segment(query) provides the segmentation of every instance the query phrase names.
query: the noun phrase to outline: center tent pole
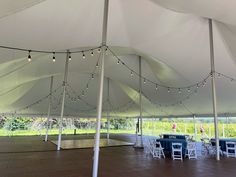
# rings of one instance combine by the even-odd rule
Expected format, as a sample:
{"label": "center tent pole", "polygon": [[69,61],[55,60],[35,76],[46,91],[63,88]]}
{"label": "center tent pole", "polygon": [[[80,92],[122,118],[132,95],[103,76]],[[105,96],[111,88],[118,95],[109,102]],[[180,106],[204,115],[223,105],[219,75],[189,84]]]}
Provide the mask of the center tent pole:
{"label": "center tent pole", "polygon": [[51,76],[50,79],[50,93],[49,97],[48,112],[47,117],[46,128],[45,141],[46,143],[48,139],[48,135],[49,123],[51,111],[52,97],[53,82],[53,76]]}
{"label": "center tent pole", "polygon": [[109,100],[110,96],[110,80],[111,79],[107,78],[107,88],[108,86],[107,90],[108,88],[107,95],[108,108],[107,113],[107,138],[109,141],[110,135],[110,98]]}
{"label": "center tent pole", "polygon": [[211,75],[212,75],[211,79],[212,85],[212,97],[213,105],[214,123],[215,132],[216,150],[216,160],[220,160],[220,156],[219,141],[218,123],[217,106],[216,92],[215,79],[215,70],[214,55],[214,51],[213,34],[212,19],[210,19],[208,20],[209,24],[209,34],[210,52],[211,70]]}
{"label": "center tent pole", "polygon": [[66,90],[67,81],[68,73],[69,56],[69,50],[67,50],[66,59],[65,65],[64,80],[62,85],[63,87],[62,102],[61,109],[61,113],[59,121],[59,132],[58,139],[57,148],[58,152],[60,150],[61,142],[62,126],[63,121],[64,109],[65,100]]}
{"label": "center tent pole", "polygon": [[105,53],[105,47],[102,47],[102,56],[100,66],[100,75],[99,82],[100,84],[99,89],[98,102],[97,113],[96,130],[95,141],[94,148],[94,152],[93,169],[93,177],[97,177],[98,169],[99,157],[99,153],[100,135],[101,120],[102,112],[102,108],[103,92],[104,74],[104,60],[105,56],[104,51]]}
{"label": "center tent pole", "polygon": [[102,113],[102,107],[103,93],[104,75],[104,68],[105,52],[107,37],[107,32],[108,16],[109,4],[109,0],[104,0],[104,9],[103,20],[102,39],[102,50],[101,48],[102,55],[100,63],[99,84],[99,91],[97,107],[97,118],[96,131],[94,148],[93,167],[92,177],[97,177],[98,175],[99,156],[99,152],[100,136],[101,119]]}

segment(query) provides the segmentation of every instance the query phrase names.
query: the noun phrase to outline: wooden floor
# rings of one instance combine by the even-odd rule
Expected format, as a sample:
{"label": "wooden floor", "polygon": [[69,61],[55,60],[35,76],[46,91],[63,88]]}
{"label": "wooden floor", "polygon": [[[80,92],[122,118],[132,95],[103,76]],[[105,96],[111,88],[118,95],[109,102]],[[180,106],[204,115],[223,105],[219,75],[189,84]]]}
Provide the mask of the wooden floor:
{"label": "wooden floor", "polygon": [[[50,142],[43,142],[41,137],[18,137],[16,138],[0,137],[0,177],[91,177],[92,167],[93,148],[83,149],[63,150],[59,152],[55,151],[56,146]],[[142,150],[134,150],[133,147],[127,146],[122,147],[113,147],[101,148],[100,155],[99,176],[102,177],[180,177],[234,177],[236,173],[236,159],[230,158],[224,158],[218,162],[211,158],[195,160],[189,160],[185,159],[184,162],[174,161],[170,159],[162,159],[160,160],[145,156]],[[112,138],[122,139],[126,141],[133,139],[128,136],[113,136]],[[64,136],[63,139],[78,139],[78,136]],[[56,137],[50,137],[50,139],[56,139]]]}
{"label": "wooden floor", "polygon": [[[93,139],[84,139],[78,140],[72,139],[74,140],[62,140],[61,143],[61,148],[64,149],[70,149],[87,148],[93,148],[94,146],[95,140]],[[100,147],[108,147],[125,146],[131,146],[134,144],[127,142],[118,140],[103,138],[101,139],[100,140]],[[50,141],[56,145],[59,143],[57,142],[59,141],[55,140]]]}

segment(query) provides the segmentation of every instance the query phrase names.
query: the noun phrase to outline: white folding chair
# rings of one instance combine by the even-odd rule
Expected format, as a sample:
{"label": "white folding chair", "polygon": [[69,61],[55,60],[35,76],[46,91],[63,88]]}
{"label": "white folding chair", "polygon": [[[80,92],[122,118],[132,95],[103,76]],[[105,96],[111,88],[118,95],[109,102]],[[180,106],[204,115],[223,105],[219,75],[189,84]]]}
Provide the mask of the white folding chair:
{"label": "white folding chair", "polygon": [[[209,154],[215,156],[217,152],[217,150],[216,141],[213,139],[211,139],[210,142],[209,149],[208,147]],[[220,146],[219,147],[219,151],[220,155],[223,155],[223,153]]]}
{"label": "white folding chair", "polygon": [[197,155],[196,144],[195,142],[188,142],[187,144],[186,155],[184,156],[188,156],[189,159],[197,159]]}
{"label": "white folding chair", "polygon": [[211,143],[208,141],[210,141],[209,138],[201,138],[202,145],[201,152],[201,154],[204,156],[208,156],[206,155],[210,154],[210,149]]}
{"label": "white folding chair", "polygon": [[151,138],[146,138],[144,142],[144,150],[146,155],[150,155],[149,154],[153,155],[153,151],[155,139]]}
{"label": "white folding chair", "polygon": [[181,160],[182,161],[183,160],[182,153],[182,143],[172,143],[172,159],[175,160]]}
{"label": "white folding chair", "polygon": [[236,143],[234,142],[226,142],[226,153],[227,157],[235,157],[236,159]]}
{"label": "white folding chair", "polygon": [[165,157],[165,155],[163,150],[165,149],[163,148],[162,148],[161,144],[158,140],[155,144],[153,151],[153,157],[156,158],[154,157],[161,158],[163,156],[164,159]]}

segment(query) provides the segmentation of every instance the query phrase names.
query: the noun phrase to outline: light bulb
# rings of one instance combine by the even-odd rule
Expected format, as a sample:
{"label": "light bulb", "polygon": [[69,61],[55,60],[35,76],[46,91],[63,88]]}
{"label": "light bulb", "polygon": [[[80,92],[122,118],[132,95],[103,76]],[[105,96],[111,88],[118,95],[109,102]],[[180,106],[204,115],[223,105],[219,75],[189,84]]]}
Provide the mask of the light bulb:
{"label": "light bulb", "polygon": [[82,52],[82,58],[85,59],[86,57],[83,51]]}
{"label": "light bulb", "polygon": [[28,58],[29,63],[31,61],[31,57],[30,53],[31,51],[29,49]]}
{"label": "light bulb", "polygon": [[132,78],[133,75],[133,71],[132,70],[130,74]]}
{"label": "light bulb", "polygon": [[181,89],[179,87],[178,91],[179,95],[181,93]]}
{"label": "light bulb", "polygon": [[72,60],[71,53],[69,53],[69,61],[71,61]]}
{"label": "light bulb", "polygon": [[108,48],[105,49],[105,54],[108,55]]}
{"label": "light bulb", "polygon": [[55,62],[56,60],[55,56],[55,52],[53,52],[53,60],[51,61]]}

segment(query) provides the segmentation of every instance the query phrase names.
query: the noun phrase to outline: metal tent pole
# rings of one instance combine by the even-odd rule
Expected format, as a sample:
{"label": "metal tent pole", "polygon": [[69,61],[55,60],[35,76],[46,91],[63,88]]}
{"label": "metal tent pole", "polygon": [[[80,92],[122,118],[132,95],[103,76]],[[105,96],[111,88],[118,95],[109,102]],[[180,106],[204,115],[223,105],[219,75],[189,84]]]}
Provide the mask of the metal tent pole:
{"label": "metal tent pole", "polygon": [[138,136],[139,122],[139,117],[137,117],[137,123],[135,125],[135,142],[134,147],[138,146]]}
{"label": "metal tent pole", "polygon": [[142,83],[141,79],[142,73],[142,65],[141,65],[142,63],[141,56],[139,56],[139,75],[140,73],[139,84],[140,91],[139,95],[140,93],[139,97],[140,111],[140,125],[141,141],[141,147],[143,147],[143,125],[142,127],[143,123],[142,110],[143,112],[142,107]]}
{"label": "metal tent pole", "polygon": [[108,88],[107,95],[108,108],[107,113],[107,138],[109,141],[110,135],[110,98],[109,100],[110,96],[110,80],[111,79],[107,78],[107,88],[108,86],[107,90]]}
{"label": "metal tent pole", "polygon": [[62,85],[63,87],[62,101],[61,110],[61,114],[59,120],[59,132],[58,139],[57,148],[58,152],[60,150],[61,142],[62,126],[64,112],[65,96],[66,92],[66,88],[68,73],[69,56],[69,50],[67,50],[66,60],[65,65],[64,80]]}
{"label": "metal tent pole", "polygon": [[46,143],[48,139],[48,135],[49,123],[51,111],[52,97],[53,82],[53,76],[51,76],[50,79],[50,94],[49,98],[48,111],[47,117],[46,128],[45,141]]}
{"label": "metal tent pole", "polygon": [[100,67],[100,73],[99,84],[100,82],[99,91],[98,99],[97,116],[96,132],[95,139],[94,152],[93,169],[93,177],[97,177],[98,169],[99,152],[100,134],[101,119],[102,113],[102,103],[103,91],[104,73],[104,47],[102,47],[102,55]]}
{"label": "metal tent pole", "polygon": [[218,124],[217,107],[216,91],[215,80],[215,71],[214,54],[214,49],[213,36],[212,19],[209,19],[209,34],[210,52],[211,70],[212,77],[211,82],[212,80],[212,97],[213,105],[214,123],[215,132],[216,150],[216,160],[220,160],[219,145],[219,141]]}
{"label": "metal tent pole", "polygon": [[222,135],[224,139],[225,137],[225,124],[223,122],[222,127]]}
{"label": "metal tent pole", "polygon": [[138,123],[141,123],[139,124],[138,124],[140,131],[140,143],[139,145],[138,138],[138,133],[136,136],[137,141],[136,142],[135,147],[139,148],[143,148],[143,131],[142,126],[143,122],[142,115],[142,69],[141,65],[142,63],[141,56],[139,56],[139,104],[140,114],[138,119]]}
{"label": "metal tent pole", "polygon": [[197,116],[193,115],[194,125],[194,136],[195,142],[197,139],[197,130],[196,121],[196,117]]}
{"label": "metal tent pole", "polygon": [[73,118],[74,130],[74,135],[76,135],[76,129],[75,122],[75,118]]}
{"label": "metal tent pole", "polygon": [[226,116],[226,120],[227,128],[226,126],[227,132],[226,130],[227,133],[226,134],[227,138],[229,134],[229,120],[228,116]]}
{"label": "metal tent pole", "polygon": [[97,107],[97,120],[96,131],[94,148],[93,167],[92,177],[97,177],[98,175],[99,154],[100,133],[101,120],[102,112],[102,108],[103,92],[104,74],[104,68],[105,50],[107,38],[107,30],[108,16],[109,4],[109,0],[104,0],[104,7],[103,22],[102,41],[102,55],[100,63],[100,67],[99,84],[99,91]]}
{"label": "metal tent pole", "polygon": [[187,131],[186,122],[184,125],[184,131],[186,135]]}

